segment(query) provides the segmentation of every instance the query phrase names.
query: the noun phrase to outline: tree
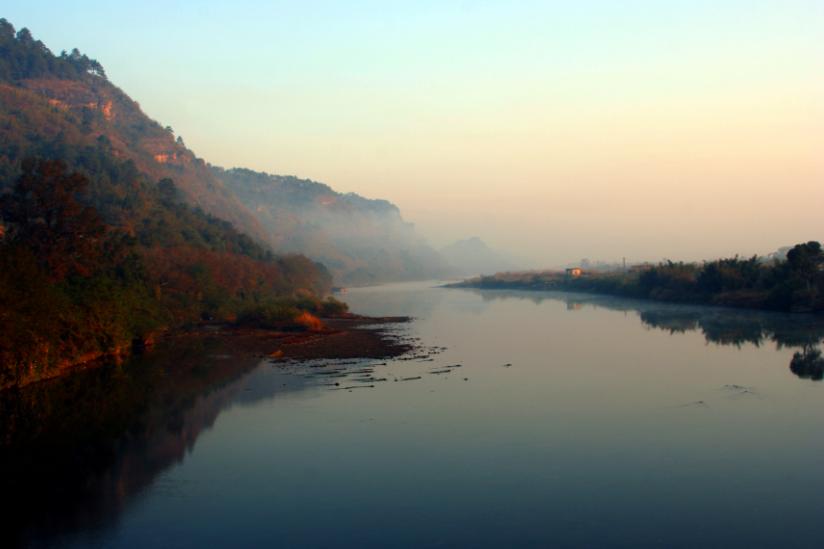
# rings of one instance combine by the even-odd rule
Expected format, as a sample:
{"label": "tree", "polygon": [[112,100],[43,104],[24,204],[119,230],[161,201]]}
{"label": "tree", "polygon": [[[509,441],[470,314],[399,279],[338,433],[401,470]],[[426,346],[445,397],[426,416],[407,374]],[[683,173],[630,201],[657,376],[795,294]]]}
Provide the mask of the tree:
{"label": "tree", "polygon": [[15,37],[15,30],[13,25],[9,21],[4,18],[0,18],[0,42],[4,43],[11,42]]}
{"label": "tree", "polygon": [[173,204],[181,199],[178,188],[172,180],[168,178],[163,178],[158,183],[157,188],[160,200],[165,205]]}
{"label": "tree", "polygon": [[78,173],[67,173],[64,162],[53,160],[30,160],[23,161],[23,172],[11,193],[0,200],[0,216],[3,220],[7,230],[6,240],[11,244],[29,248],[37,259],[47,267],[51,278],[57,281],[71,275],[89,276],[101,256],[105,226],[95,208],[79,203],[78,196],[89,186],[86,177]]}
{"label": "tree", "polygon": [[795,245],[787,254],[787,262],[792,271],[806,277],[811,277],[816,274],[824,264],[824,254],[820,243],[816,241],[809,241],[809,242]]}
{"label": "tree", "polygon": [[17,40],[24,44],[29,44],[34,42],[33,37],[29,29],[24,27],[18,31],[17,36]]}

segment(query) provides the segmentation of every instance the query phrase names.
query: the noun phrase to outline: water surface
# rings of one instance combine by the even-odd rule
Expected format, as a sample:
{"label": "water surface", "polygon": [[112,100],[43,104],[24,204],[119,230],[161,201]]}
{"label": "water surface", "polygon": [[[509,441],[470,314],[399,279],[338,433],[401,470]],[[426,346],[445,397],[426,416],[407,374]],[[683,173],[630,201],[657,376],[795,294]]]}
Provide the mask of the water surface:
{"label": "water surface", "polygon": [[[443,289],[418,283],[351,290],[346,296],[354,311],[377,315],[414,315],[413,323],[392,327],[402,337],[417,338],[433,355],[424,359],[314,364],[315,368],[238,360],[217,344],[89,373],[3,401],[3,416],[17,423],[4,429],[7,451],[44,441],[72,480],[82,479],[83,491],[72,485],[37,513],[19,511],[13,531],[19,544],[40,547],[818,547],[824,545],[819,516],[824,493],[824,386],[819,380],[824,366],[816,353],[824,334],[822,318],[677,306],[574,294]],[[79,440],[88,450],[65,450]]]}

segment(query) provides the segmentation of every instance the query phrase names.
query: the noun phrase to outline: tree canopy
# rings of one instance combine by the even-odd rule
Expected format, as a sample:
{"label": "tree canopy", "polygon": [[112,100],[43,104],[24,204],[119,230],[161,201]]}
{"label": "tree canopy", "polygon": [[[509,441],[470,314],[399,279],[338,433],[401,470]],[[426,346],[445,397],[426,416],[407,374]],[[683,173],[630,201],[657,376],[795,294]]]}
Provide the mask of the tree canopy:
{"label": "tree canopy", "polygon": [[0,19],[0,81],[14,81],[30,78],[54,77],[69,79],[78,79],[90,77],[106,78],[105,71],[99,62],[90,58],[75,48],[70,53],[62,52],[59,56],[55,56],[41,41],[35,40],[28,28],[23,28],[16,32],[13,25],[5,19]]}

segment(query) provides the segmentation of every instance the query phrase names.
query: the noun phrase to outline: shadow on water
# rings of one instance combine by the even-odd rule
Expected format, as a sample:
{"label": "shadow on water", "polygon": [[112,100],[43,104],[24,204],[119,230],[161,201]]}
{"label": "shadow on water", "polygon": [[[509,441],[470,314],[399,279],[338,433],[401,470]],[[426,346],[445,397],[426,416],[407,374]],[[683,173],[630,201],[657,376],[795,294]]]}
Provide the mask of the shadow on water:
{"label": "shadow on water", "polygon": [[70,376],[0,393],[0,487],[3,493],[2,516],[6,525],[0,539],[3,546],[27,545],[40,546],[78,531],[92,531],[112,526],[125,507],[171,465],[181,462],[200,435],[211,427],[223,409],[236,404],[244,405],[288,391],[297,391],[313,386],[313,382],[262,365],[252,353],[239,353],[217,337],[170,344],[121,365],[112,365],[75,373]]}
{"label": "shadow on water", "polygon": [[800,349],[793,356],[788,369],[802,379],[824,380],[824,361],[820,347],[824,337],[824,315],[794,314],[687,305],[668,304],[598,295],[557,292],[540,292],[530,291],[465,289],[481,296],[485,302],[501,299],[517,299],[528,300],[538,304],[546,300],[564,302],[569,311],[578,311],[590,307],[600,308],[637,314],[643,325],[675,334],[696,331],[701,333],[708,343],[740,347],[746,344],[760,346],[771,343],[779,349],[783,348]]}

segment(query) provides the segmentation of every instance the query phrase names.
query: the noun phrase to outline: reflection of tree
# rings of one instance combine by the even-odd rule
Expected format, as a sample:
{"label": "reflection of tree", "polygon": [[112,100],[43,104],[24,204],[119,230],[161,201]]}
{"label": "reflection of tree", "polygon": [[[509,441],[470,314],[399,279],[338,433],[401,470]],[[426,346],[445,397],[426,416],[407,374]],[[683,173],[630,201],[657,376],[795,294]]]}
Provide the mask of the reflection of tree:
{"label": "reflection of tree", "polygon": [[801,347],[805,345],[816,344],[824,338],[824,319],[811,316],[733,311],[710,309],[706,311],[682,311],[677,309],[665,310],[656,310],[639,311],[642,322],[646,325],[673,333],[700,330],[708,342],[724,345],[732,345],[739,346],[748,343],[758,346],[770,341],[775,343],[778,348],[789,347]]}
{"label": "reflection of tree", "polygon": [[639,311],[641,321],[645,325],[675,333],[682,333],[690,331],[701,331],[707,341],[718,344],[740,346],[748,342],[759,347],[765,340],[775,339],[772,336],[775,332],[763,318],[749,316],[738,313],[721,313],[714,311],[710,313],[698,311],[684,311],[677,309],[660,309],[656,310]]}
{"label": "reflection of tree", "polygon": [[818,380],[824,379],[824,359],[816,348],[824,339],[824,316],[816,314],[792,314],[688,305],[666,304],[608,296],[554,291],[483,290],[466,289],[480,295],[485,302],[500,299],[524,299],[536,303],[548,300],[564,302],[568,309],[579,309],[585,305],[619,311],[635,311],[645,326],[667,331],[672,334],[700,331],[707,342],[722,345],[733,345],[737,347],[747,344],[759,346],[772,341],[778,348],[797,348],[803,351],[795,353],[790,369],[800,377]]}
{"label": "reflection of tree", "polygon": [[700,315],[680,312],[674,315],[672,311],[660,310],[651,310],[647,311],[638,311],[643,324],[668,331],[672,334],[697,330],[699,326]]}
{"label": "reflection of tree", "polygon": [[795,352],[790,363],[790,370],[796,375],[801,378],[814,380],[818,381],[824,379],[824,358],[822,358],[822,351],[809,345],[806,345],[801,352]]}

